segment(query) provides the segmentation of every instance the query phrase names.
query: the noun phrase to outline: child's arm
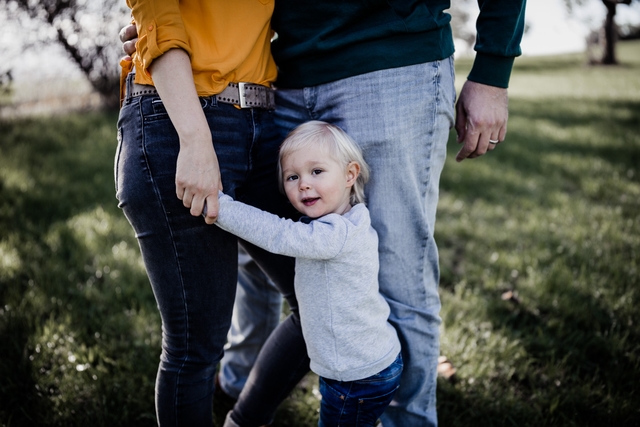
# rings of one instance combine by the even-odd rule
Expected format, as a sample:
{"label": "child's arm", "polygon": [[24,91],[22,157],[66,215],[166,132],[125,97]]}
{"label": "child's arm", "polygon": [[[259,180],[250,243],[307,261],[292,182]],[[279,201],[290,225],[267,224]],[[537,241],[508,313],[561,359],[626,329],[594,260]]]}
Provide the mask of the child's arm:
{"label": "child's arm", "polygon": [[313,221],[309,224],[285,219],[240,202],[234,201],[231,197],[220,193],[218,219],[215,224],[225,230],[245,240],[270,252],[295,257],[314,259],[329,259],[335,257],[342,249],[347,236],[347,223],[338,215],[332,215]]}

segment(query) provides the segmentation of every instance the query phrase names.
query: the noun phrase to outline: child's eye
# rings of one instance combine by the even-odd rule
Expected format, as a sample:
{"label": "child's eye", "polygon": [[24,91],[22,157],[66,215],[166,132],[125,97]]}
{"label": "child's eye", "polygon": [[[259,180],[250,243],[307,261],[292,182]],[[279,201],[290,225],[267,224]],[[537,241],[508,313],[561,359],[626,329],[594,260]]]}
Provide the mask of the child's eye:
{"label": "child's eye", "polygon": [[286,181],[293,181],[297,179],[299,177],[296,175],[291,175],[287,177],[286,176]]}
{"label": "child's eye", "polygon": [[312,172],[313,175],[317,175],[323,172],[321,169],[314,169]]}

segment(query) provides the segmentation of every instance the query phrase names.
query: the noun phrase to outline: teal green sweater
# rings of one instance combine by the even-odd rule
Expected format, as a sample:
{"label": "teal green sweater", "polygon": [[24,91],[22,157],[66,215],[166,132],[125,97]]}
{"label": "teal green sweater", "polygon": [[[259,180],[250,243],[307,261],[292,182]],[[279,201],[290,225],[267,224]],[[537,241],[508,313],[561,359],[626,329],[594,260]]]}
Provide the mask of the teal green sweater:
{"label": "teal green sweater", "polygon": [[[272,25],[278,36],[271,46],[279,71],[277,87],[298,88],[317,85],[377,70],[406,66],[443,59],[453,55],[454,49],[449,14],[444,11],[450,7],[450,0],[276,0]],[[524,26],[525,0],[478,0],[480,13],[477,23],[476,57],[468,79],[477,82],[507,88],[515,56],[521,55],[520,45]]]}

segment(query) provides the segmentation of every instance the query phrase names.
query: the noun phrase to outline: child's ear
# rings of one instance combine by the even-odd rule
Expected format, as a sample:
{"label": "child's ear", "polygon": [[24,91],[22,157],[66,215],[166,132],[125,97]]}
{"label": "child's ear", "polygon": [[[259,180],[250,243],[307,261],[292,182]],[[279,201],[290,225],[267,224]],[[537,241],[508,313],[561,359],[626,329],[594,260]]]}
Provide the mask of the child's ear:
{"label": "child's ear", "polygon": [[360,166],[357,162],[351,161],[347,166],[347,187],[350,187],[354,185],[359,175],[360,171]]}

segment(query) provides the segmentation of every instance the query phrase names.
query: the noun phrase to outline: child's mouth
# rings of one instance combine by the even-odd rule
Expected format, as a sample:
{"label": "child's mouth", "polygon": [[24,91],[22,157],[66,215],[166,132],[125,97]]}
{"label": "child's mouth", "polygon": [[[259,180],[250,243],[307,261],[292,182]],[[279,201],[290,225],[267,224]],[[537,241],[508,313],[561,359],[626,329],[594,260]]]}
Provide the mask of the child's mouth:
{"label": "child's mouth", "polygon": [[304,198],[303,200],[302,198],[302,203],[306,206],[312,206],[320,199],[318,198]]}

